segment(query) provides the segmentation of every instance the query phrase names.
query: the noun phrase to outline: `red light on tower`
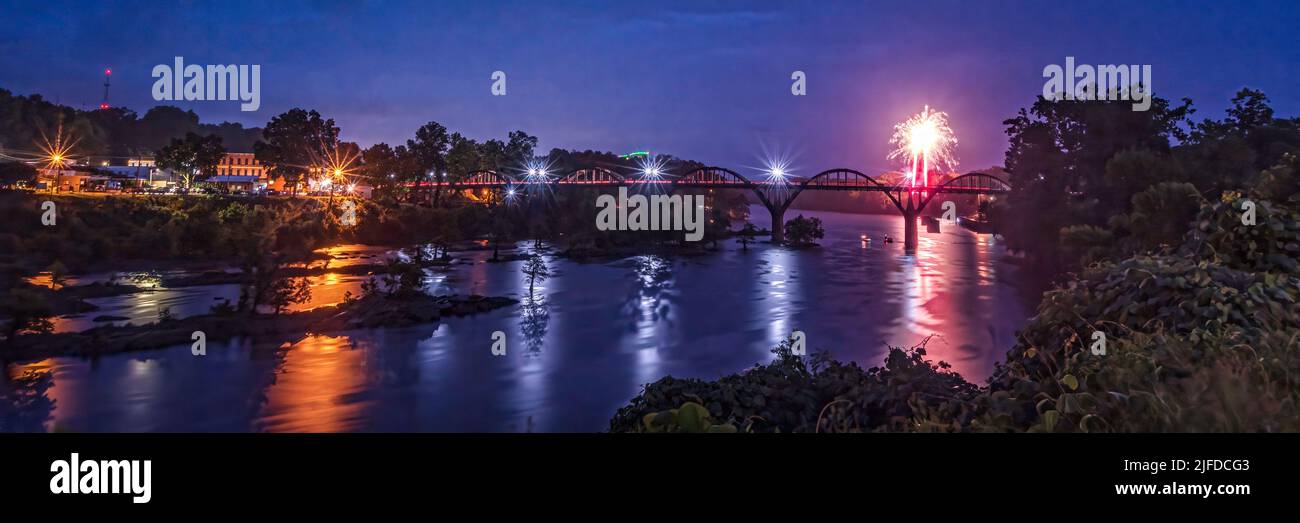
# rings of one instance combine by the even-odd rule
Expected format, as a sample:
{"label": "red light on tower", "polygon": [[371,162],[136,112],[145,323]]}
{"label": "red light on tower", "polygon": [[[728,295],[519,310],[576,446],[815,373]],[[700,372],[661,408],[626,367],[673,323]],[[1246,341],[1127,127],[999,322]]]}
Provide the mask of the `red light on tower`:
{"label": "red light on tower", "polygon": [[111,73],[112,73],[111,68],[106,68],[105,71],[104,93],[103,100],[99,109],[104,110],[109,109],[109,105],[108,101]]}

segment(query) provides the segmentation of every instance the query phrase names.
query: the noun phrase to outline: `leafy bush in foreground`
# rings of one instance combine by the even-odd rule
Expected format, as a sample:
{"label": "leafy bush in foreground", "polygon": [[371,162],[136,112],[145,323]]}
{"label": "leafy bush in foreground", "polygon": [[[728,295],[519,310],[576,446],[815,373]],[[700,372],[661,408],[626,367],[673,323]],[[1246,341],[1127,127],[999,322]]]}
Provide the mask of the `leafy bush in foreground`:
{"label": "leafy bush in foreground", "polygon": [[734,425],[747,432],[801,432],[859,430],[907,430],[914,419],[936,417],[963,418],[962,406],[974,398],[979,389],[952,372],[945,363],[934,364],[924,360],[924,346],[891,349],[883,366],[864,370],[856,364],[831,361],[819,355],[807,359],[791,354],[789,339],[773,350],[777,357],[774,362],[714,381],[666,377],[646,387],[645,391],[617,413],[611,422],[610,431],[641,431],[646,415],[679,407],[690,401],[703,405],[714,419]]}
{"label": "leafy bush in foreground", "polygon": [[[711,416],[747,431],[986,431],[1265,432],[1300,431],[1300,269],[1300,213],[1287,205],[1258,201],[1258,225],[1241,224],[1238,196],[1230,193],[1220,202],[1204,204],[1194,226],[1180,246],[1167,254],[1135,256],[1122,261],[1097,263],[1063,287],[1045,293],[1036,313],[984,388],[975,386],[940,364],[926,362],[924,346],[890,350],[883,367],[864,370],[854,364],[791,356],[788,341],[773,351],[779,356],[774,362],[714,381],[665,378],[649,385],[611,420],[610,431],[638,431],[643,416],[694,401],[707,408]],[[1093,354],[1094,332],[1105,333],[1105,354]]]}

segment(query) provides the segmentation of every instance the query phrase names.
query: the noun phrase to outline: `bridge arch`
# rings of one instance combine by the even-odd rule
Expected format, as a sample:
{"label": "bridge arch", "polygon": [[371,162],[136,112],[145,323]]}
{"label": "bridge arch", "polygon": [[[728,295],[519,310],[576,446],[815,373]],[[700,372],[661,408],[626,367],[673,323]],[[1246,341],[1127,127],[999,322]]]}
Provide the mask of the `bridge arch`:
{"label": "bridge arch", "polygon": [[555,183],[564,185],[611,184],[620,184],[627,183],[627,178],[617,173],[610,169],[602,167],[589,167],[577,169],[557,179]]}
{"label": "bridge arch", "polygon": [[476,170],[469,173],[455,185],[466,187],[480,187],[513,185],[517,182],[510,177],[492,170]]}
{"label": "bridge arch", "polygon": [[1007,182],[997,177],[988,174],[977,172],[972,172],[955,177],[937,187],[945,192],[977,192],[985,194],[1010,192],[1011,188]]}
{"label": "bridge arch", "polygon": [[711,166],[693,169],[674,181],[673,186],[684,186],[707,185],[711,186],[724,185],[734,185],[738,187],[751,188],[755,187],[752,182],[732,170],[722,167]]}
{"label": "bridge arch", "polygon": [[728,168],[715,166],[707,166],[691,170],[673,182],[673,187],[690,187],[701,186],[713,188],[732,188],[752,190],[763,205],[773,212],[777,207],[764,191],[764,187],[759,185]]}
{"label": "bridge arch", "polygon": [[810,187],[831,190],[867,191],[878,190],[886,195],[901,211],[903,207],[900,200],[891,192],[897,188],[882,183],[872,177],[854,169],[842,168],[836,168],[823,171],[801,182],[786,203],[787,208],[801,192]]}
{"label": "bridge arch", "polygon": [[1009,183],[995,176],[978,172],[972,172],[958,176],[939,185],[924,198],[918,209],[924,208],[939,193],[955,194],[1005,194],[1011,191]]}

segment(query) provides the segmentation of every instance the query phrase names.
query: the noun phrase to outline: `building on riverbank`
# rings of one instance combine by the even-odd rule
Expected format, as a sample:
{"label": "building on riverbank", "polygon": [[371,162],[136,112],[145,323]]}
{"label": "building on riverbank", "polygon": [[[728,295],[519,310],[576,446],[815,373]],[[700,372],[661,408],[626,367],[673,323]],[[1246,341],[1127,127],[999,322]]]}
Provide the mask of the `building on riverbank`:
{"label": "building on riverbank", "polygon": [[269,175],[269,169],[258,161],[253,152],[227,152],[218,164],[216,174],[206,181],[220,186],[227,191],[263,191],[268,189],[286,193],[288,189],[283,179],[272,179]]}

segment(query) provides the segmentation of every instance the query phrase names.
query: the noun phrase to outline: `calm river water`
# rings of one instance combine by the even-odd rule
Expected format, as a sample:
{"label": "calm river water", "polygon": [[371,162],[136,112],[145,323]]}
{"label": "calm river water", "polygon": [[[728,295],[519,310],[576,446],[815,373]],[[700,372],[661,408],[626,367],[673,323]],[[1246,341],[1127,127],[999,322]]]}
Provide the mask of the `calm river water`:
{"label": "calm river water", "polygon": [[[903,222],[896,216],[802,212],[822,218],[827,232],[820,249],[793,251],[760,243],[745,251],[731,241],[717,254],[691,258],[635,257],[606,263],[577,263],[546,256],[554,275],[538,287],[539,303],[421,326],[308,336],[289,346],[262,346],[250,340],[210,341],[206,357],[191,356],[189,345],[89,359],[61,358],[8,364],[0,391],[0,431],[597,431],[646,384],[666,375],[712,379],[772,359],[769,349],[797,329],[806,333],[808,348],[868,366],[879,365],[888,345],[911,345],[934,333],[928,355],[948,362],[969,379],[981,383],[1008,347],[1029,313],[1014,286],[1017,268],[1002,261],[1004,251],[991,237],[948,226],[938,235],[923,232],[917,254],[906,255],[901,244],[881,242],[886,235],[901,239]],[[102,310],[55,322],[60,330],[88,329],[97,315],[124,316],[138,323],[152,321],[164,307],[177,317],[204,312],[219,299],[238,296],[233,284],[172,289],[92,300]],[[433,292],[525,297],[528,288],[518,262],[485,264],[490,251],[453,252],[459,262],[449,270],[432,274],[427,283]],[[311,307],[340,301],[345,291],[357,292],[363,277],[328,275],[316,278]],[[342,256],[333,266],[385,255],[383,250],[346,245],[329,251]],[[493,331],[507,334],[507,355],[491,355]],[[765,228],[767,212],[754,208],[754,224]]]}

